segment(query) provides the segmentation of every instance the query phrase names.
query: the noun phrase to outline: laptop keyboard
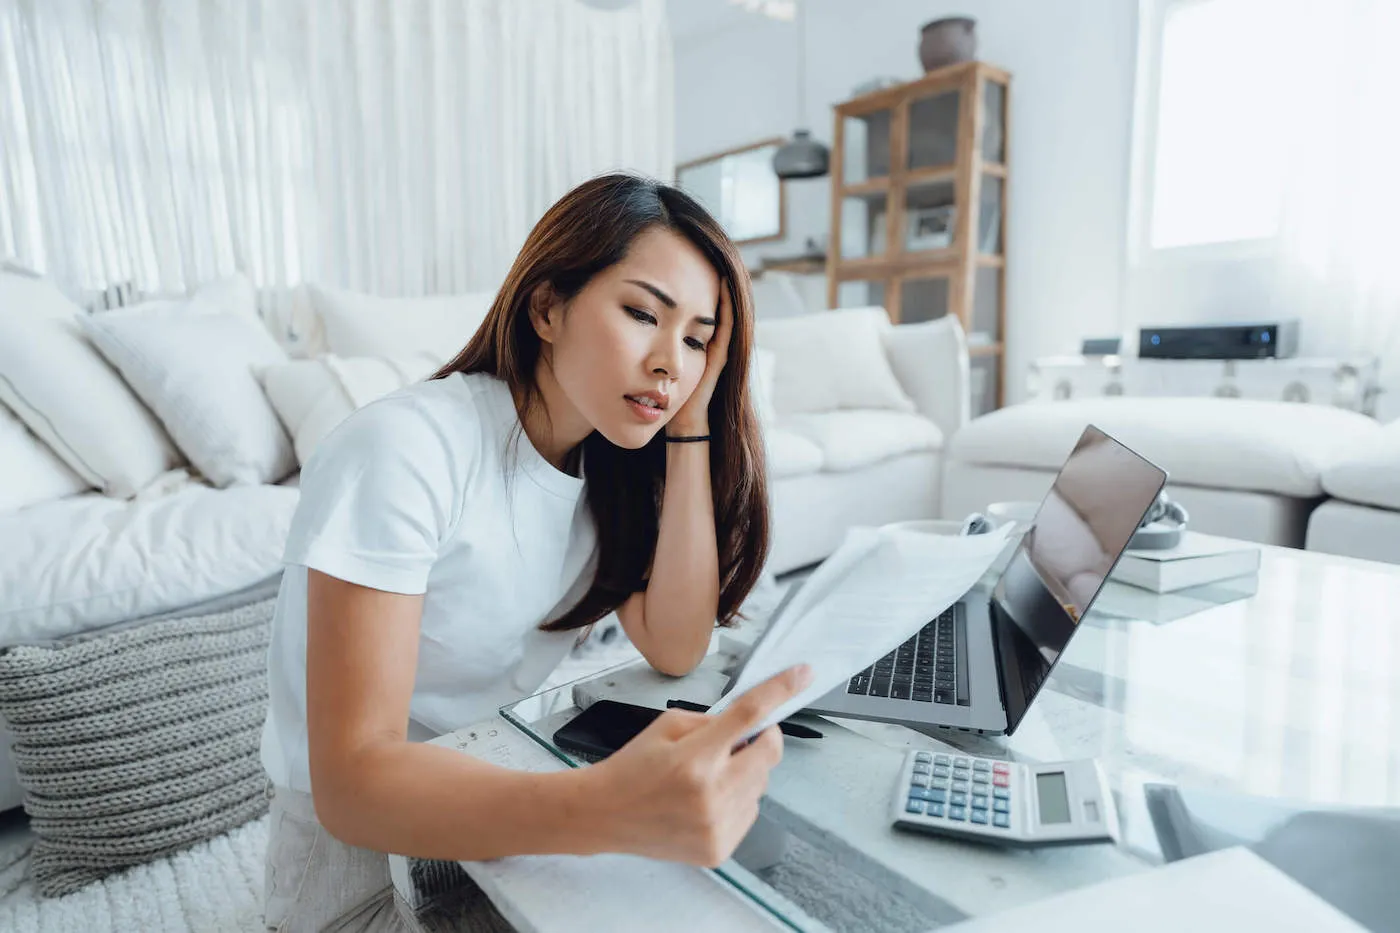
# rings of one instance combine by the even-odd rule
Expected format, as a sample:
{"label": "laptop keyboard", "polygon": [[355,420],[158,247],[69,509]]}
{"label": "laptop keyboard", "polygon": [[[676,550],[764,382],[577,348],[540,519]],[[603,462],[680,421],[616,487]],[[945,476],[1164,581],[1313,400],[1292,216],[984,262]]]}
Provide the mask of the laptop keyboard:
{"label": "laptop keyboard", "polygon": [[850,679],[847,690],[848,695],[862,695],[952,705],[968,705],[965,614],[955,612],[955,605],[926,625],[896,649]]}

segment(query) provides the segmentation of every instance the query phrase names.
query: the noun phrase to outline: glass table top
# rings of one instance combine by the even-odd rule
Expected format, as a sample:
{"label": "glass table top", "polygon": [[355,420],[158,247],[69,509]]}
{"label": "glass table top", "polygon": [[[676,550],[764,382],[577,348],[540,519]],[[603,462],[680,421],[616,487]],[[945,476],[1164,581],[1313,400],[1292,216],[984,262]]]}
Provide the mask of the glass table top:
{"label": "glass table top", "polygon": [[[941,731],[929,736],[903,726],[812,716],[798,718],[824,732],[822,740],[785,739],[784,761],[772,772],[757,831],[717,873],[782,925],[801,930],[924,929],[1009,908],[1161,863],[1161,849],[1144,801],[1147,784],[1287,799],[1321,805],[1400,807],[1400,567],[1265,546],[1258,575],[1162,596],[1110,580],[1013,737]],[[1112,786],[1122,825],[1119,843],[1017,851],[895,831],[887,811],[904,757],[910,747],[1031,763],[1097,758]],[[504,707],[504,716],[571,767],[587,764],[552,746],[553,733],[594,699],[609,697],[662,709],[671,697],[709,703],[719,696],[730,669],[761,628],[750,624],[718,639],[719,649],[686,679],[668,678],[635,661]]]}

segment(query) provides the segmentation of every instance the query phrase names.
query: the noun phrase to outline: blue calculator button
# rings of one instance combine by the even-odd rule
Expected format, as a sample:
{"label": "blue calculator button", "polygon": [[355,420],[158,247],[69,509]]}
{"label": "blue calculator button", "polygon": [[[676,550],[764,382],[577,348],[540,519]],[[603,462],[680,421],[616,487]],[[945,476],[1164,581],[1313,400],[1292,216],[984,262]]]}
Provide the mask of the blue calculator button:
{"label": "blue calculator button", "polygon": [[1010,793],[1007,788],[997,787],[993,789],[993,796],[1000,800],[1010,800]]}
{"label": "blue calculator button", "polygon": [[972,810],[970,817],[970,821],[975,824],[982,824],[984,825],[988,823],[988,815],[986,810]]}
{"label": "blue calculator button", "polygon": [[945,814],[945,808],[942,803],[928,802],[926,805],[926,814],[931,817],[943,817]]}
{"label": "blue calculator button", "polygon": [[989,798],[983,795],[975,795],[970,799],[972,800],[971,804],[972,808],[985,809],[989,808]]}
{"label": "blue calculator button", "polygon": [[1010,813],[1010,801],[1002,799],[998,799],[994,801],[994,810],[998,813]]}
{"label": "blue calculator button", "polygon": [[906,812],[918,814],[924,812],[924,800],[912,797],[908,801],[906,807]]}
{"label": "blue calculator button", "polygon": [[950,806],[948,810],[948,818],[951,820],[962,821],[966,819],[966,811],[964,807],[960,806]]}
{"label": "blue calculator button", "polygon": [[993,821],[993,826],[1000,828],[1009,828],[1010,824],[1008,815],[1004,813],[998,813],[994,814]]}
{"label": "blue calculator button", "polygon": [[941,804],[947,802],[947,791],[940,789],[932,789],[925,795],[925,799]]}
{"label": "blue calculator button", "polygon": [[935,794],[940,794],[943,792],[922,788],[911,788],[908,793],[909,799],[915,799],[928,800],[935,799]]}
{"label": "blue calculator button", "polygon": [[955,792],[951,796],[950,803],[955,806],[966,806],[967,802],[967,794]]}

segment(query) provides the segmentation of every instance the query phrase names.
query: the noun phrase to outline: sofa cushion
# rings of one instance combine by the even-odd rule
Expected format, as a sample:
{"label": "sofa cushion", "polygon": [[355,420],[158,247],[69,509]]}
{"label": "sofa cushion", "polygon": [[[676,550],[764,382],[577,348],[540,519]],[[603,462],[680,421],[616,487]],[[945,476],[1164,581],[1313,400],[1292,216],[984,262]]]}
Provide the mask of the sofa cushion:
{"label": "sofa cushion", "polygon": [[280,573],[286,534],[299,497],[298,490],[280,486],[240,486],[222,490],[190,483],[168,494],[122,501],[94,494],[75,496],[0,515],[0,542],[23,542],[24,547],[0,547],[0,647],[54,639],[187,606],[254,586]]}
{"label": "sofa cushion", "polygon": [[352,412],[378,397],[428,377],[438,366],[440,362],[425,354],[399,358],[365,357],[346,359],[329,353],[310,360],[293,360],[263,368],[259,373],[263,388],[283,425],[292,438],[297,463],[304,466],[318,443]]}
{"label": "sofa cushion", "polygon": [[821,449],[810,440],[793,431],[774,427],[766,427],[764,433],[769,475],[774,479],[816,472],[822,469],[823,457]]}
{"label": "sofa cushion", "polygon": [[483,292],[415,297],[383,297],[309,284],[305,288],[310,303],[324,330],[326,349],[341,357],[385,356],[404,357],[424,353],[441,362],[449,361],[464,347],[483,322],[495,297],[494,292]]}
{"label": "sofa cushion", "polygon": [[80,318],[88,337],[160,420],[188,461],[216,486],[253,485],[280,480],[297,468],[292,443],[254,375],[254,369],[288,360],[257,314],[252,283],[240,274],[207,284],[188,299],[150,302]]}
{"label": "sofa cushion", "polygon": [[841,411],[792,416],[783,420],[783,426],[813,443],[820,450],[824,469],[830,471],[847,471],[859,469],[902,454],[941,449],[944,440],[941,430],[932,421],[919,415],[879,410]]}
{"label": "sofa cushion", "polygon": [[158,421],[83,334],[78,321],[84,312],[48,282],[15,275],[0,274],[0,399],[77,474],[89,484],[114,497],[130,497],[165,472],[182,463],[182,457]]}
{"label": "sofa cushion", "polygon": [[1252,490],[1304,498],[1322,495],[1322,477],[1336,451],[1350,447],[1381,430],[1372,418],[1331,406],[1222,398],[1107,398],[1019,404],[973,419],[949,441],[948,458],[959,461],[1058,470],[1087,424],[1093,424],[1168,471],[1172,483],[1224,489]]}
{"label": "sofa cushion", "polygon": [[4,405],[0,403],[0,513],[75,494],[89,488],[87,483],[65,464]]}
{"label": "sofa cushion", "polygon": [[1362,504],[1400,511],[1400,421],[1395,421],[1383,427],[1350,450],[1339,454],[1336,460],[1324,473],[1322,483],[1326,492],[1334,497]]}
{"label": "sofa cushion", "polygon": [[872,307],[835,310],[755,323],[756,345],[776,353],[773,393],[774,403],[779,416],[853,409],[881,409],[912,413],[916,408],[894,374],[883,345],[882,334],[892,326],[883,308]]}

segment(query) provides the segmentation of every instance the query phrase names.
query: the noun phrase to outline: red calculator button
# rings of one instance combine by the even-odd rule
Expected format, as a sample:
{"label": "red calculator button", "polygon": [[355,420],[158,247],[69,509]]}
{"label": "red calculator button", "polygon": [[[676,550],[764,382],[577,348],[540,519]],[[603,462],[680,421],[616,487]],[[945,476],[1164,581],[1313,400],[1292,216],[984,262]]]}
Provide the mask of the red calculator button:
{"label": "red calculator button", "polygon": [[1009,765],[997,763],[993,765],[992,769],[995,774],[1009,774]]}
{"label": "red calculator button", "polygon": [[998,773],[993,775],[993,785],[1000,787],[1009,787],[1009,775],[1004,773]]}

